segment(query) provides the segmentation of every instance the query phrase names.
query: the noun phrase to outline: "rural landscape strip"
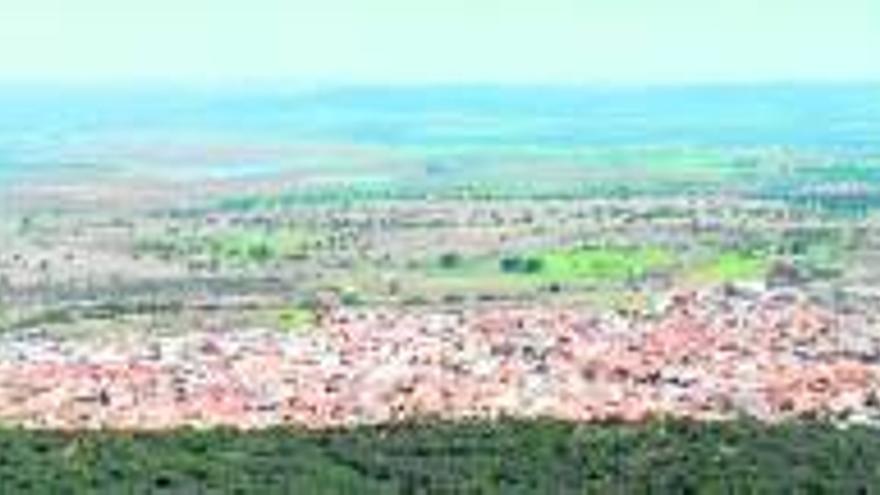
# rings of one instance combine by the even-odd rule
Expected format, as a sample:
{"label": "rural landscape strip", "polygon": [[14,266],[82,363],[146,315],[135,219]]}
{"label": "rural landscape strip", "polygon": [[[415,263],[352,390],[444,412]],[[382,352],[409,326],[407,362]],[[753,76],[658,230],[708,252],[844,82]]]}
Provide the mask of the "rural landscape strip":
{"label": "rural landscape strip", "polygon": [[[730,194],[714,197],[705,183],[682,189],[676,181],[633,182],[605,177],[599,190],[548,169],[543,186],[530,190],[499,183],[490,188],[409,184],[410,176],[391,186],[301,188],[296,179],[222,181],[183,208],[179,190],[150,189],[161,200],[138,207],[97,184],[53,194],[51,202],[79,207],[46,209],[39,183],[17,191],[15,209],[4,213],[0,269],[0,480],[10,493],[542,493],[752,493],[756,492],[865,493],[878,486],[876,426],[880,418],[880,349],[875,286],[880,229],[867,189],[853,186],[803,189],[839,162],[758,154],[760,174],[740,163],[717,184]],[[814,164],[790,173],[779,169],[788,162]],[[831,178],[845,185],[862,172]],[[721,169],[706,164],[709,179]]]}

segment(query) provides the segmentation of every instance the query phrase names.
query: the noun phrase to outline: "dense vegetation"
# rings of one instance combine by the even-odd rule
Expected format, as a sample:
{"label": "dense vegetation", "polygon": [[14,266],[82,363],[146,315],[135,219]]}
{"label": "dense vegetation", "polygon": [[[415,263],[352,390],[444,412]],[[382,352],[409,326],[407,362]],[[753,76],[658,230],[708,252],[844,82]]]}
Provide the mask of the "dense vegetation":
{"label": "dense vegetation", "polygon": [[446,493],[869,493],[880,485],[880,438],[870,428],[854,427],[843,429],[823,423],[792,423],[768,426],[747,421],[713,424],[658,422],[640,426],[606,425],[577,425],[557,422],[508,420],[494,423],[417,423],[316,433],[276,429],[247,433],[221,430],[162,433],[65,433],[0,430],[0,492],[7,493]]}

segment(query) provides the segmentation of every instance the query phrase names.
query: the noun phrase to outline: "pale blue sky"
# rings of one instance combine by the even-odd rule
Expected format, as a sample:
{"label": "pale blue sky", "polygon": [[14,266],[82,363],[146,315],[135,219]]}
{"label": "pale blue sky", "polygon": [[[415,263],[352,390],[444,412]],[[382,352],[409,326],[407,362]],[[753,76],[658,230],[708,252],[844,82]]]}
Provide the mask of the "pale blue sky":
{"label": "pale blue sky", "polygon": [[408,83],[445,82],[573,83],[612,84],[818,80],[880,80],[880,0],[301,0],[0,0],[0,82],[98,83],[157,82],[204,84],[267,82]]}

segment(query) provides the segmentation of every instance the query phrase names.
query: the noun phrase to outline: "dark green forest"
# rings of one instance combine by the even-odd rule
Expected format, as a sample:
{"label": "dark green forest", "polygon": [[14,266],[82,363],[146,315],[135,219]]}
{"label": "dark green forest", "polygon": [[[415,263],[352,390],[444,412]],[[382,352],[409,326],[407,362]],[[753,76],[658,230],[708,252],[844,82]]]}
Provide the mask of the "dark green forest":
{"label": "dark green forest", "polygon": [[227,430],[181,430],[159,433],[107,432],[53,432],[4,429],[0,433],[0,494],[148,493],[153,494],[370,494],[516,494],[539,493],[566,494],[737,494],[742,493],[867,494],[880,492],[880,437],[869,427],[842,428],[822,422],[792,422],[769,426],[746,420],[724,423],[696,423],[680,421],[655,421],[644,425],[576,424],[551,421],[419,422],[320,432],[280,429],[246,432]]}

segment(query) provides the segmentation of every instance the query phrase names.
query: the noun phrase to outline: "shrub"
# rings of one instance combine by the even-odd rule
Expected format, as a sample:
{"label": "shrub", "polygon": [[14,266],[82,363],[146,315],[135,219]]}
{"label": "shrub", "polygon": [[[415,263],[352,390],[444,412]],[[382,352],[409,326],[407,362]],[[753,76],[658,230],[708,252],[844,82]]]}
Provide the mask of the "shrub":
{"label": "shrub", "polygon": [[508,273],[533,274],[541,272],[544,267],[544,263],[542,259],[535,257],[528,257],[513,256],[503,258],[500,262],[500,267],[503,272]]}
{"label": "shrub", "polygon": [[460,254],[453,252],[448,252],[441,255],[439,260],[439,264],[442,268],[447,269],[453,269],[458,267],[461,265],[462,259]]}
{"label": "shrub", "polygon": [[247,247],[247,256],[253,261],[259,263],[263,263],[269,260],[273,257],[273,253],[269,246],[264,242],[260,242]]}

